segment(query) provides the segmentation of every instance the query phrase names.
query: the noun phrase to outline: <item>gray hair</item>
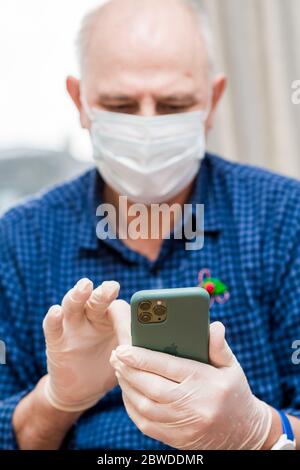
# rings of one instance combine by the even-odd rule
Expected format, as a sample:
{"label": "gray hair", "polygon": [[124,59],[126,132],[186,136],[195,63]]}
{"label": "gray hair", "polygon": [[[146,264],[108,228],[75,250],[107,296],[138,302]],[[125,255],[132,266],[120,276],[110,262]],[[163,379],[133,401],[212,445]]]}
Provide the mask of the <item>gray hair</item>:
{"label": "gray hair", "polygon": [[[211,76],[215,71],[215,53],[214,40],[208,16],[201,0],[181,0],[189,6],[195,15],[198,23],[200,32],[206,47],[209,65],[209,71]],[[76,42],[76,46],[81,70],[83,69],[83,63],[84,51],[87,49],[89,40],[89,34],[97,18],[97,15],[99,11],[103,6],[112,0],[99,0],[99,5],[91,11],[83,18]]]}

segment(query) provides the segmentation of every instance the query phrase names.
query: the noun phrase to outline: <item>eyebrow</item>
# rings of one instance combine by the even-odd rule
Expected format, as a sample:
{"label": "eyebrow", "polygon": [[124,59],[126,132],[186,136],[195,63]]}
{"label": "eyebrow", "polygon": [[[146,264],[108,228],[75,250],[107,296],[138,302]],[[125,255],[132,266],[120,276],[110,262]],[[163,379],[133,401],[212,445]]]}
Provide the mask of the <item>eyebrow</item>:
{"label": "eyebrow", "polygon": [[108,102],[115,101],[122,102],[126,102],[136,99],[132,96],[126,95],[113,95],[103,94],[99,96],[98,100],[102,102]]}
{"label": "eyebrow", "polygon": [[[196,101],[196,97],[192,94],[175,93],[169,95],[157,97],[160,102],[164,102],[170,104],[192,103]],[[131,102],[136,100],[136,97],[128,95],[116,94],[118,95],[101,94],[98,99],[98,101],[105,104],[106,103],[116,102],[119,103],[126,103]]]}
{"label": "eyebrow", "polygon": [[162,101],[173,102],[186,102],[195,101],[196,98],[195,95],[191,94],[187,94],[179,93],[178,94],[174,93],[175,94],[172,94],[160,97],[160,98]]}

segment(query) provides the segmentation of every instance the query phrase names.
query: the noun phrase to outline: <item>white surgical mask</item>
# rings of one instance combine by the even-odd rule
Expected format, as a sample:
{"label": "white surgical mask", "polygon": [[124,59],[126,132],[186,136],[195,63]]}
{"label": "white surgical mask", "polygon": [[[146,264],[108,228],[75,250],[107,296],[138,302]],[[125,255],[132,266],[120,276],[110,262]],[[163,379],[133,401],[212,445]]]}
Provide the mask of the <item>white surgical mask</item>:
{"label": "white surgical mask", "polygon": [[95,109],[87,110],[91,123],[91,128],[90,132],[93,146],[94,159],[97,167],[105,182],[120,195],[125,196],[132,202],[141,202],[147,204],[165,202],[178,194],[192,182],[196,175],[205,152],[205,121],[207,116],[207,112],[189,112],[171,115],[148,117],[102,111]]}

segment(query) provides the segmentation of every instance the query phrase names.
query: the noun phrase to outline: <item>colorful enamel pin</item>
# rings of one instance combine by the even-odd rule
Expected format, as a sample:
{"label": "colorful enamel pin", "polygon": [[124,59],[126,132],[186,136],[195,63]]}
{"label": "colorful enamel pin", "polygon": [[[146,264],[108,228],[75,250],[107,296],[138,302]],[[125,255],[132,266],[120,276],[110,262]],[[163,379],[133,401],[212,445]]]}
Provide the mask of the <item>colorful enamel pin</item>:
{"label": "colorful enamel pin", "polygon": [[210,270],[205,268],[200,271],[198,277],[199,286],[205,289],[209,294],[211,299],[210,304],[211,307],[215,301],[220,304],[224,304],[228,300],[230,296],[227,286],[221,281],[217,278],[211,276]]}

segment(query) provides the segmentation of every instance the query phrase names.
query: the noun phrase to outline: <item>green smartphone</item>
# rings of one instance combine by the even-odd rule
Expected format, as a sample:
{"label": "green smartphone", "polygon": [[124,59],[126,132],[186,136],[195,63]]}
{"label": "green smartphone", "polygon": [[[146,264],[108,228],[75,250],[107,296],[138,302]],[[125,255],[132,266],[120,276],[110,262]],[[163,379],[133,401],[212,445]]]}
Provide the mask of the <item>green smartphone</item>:
{"label": "green smartphone", "polygon": [[137,292],[131,297],[131,325],[132,345],[202,362],[208,364],[209,318],[209,311],[210,297],[207,291],[200,287],[193,287],[191,288],[184,288],[149,290],[145,290]]}

